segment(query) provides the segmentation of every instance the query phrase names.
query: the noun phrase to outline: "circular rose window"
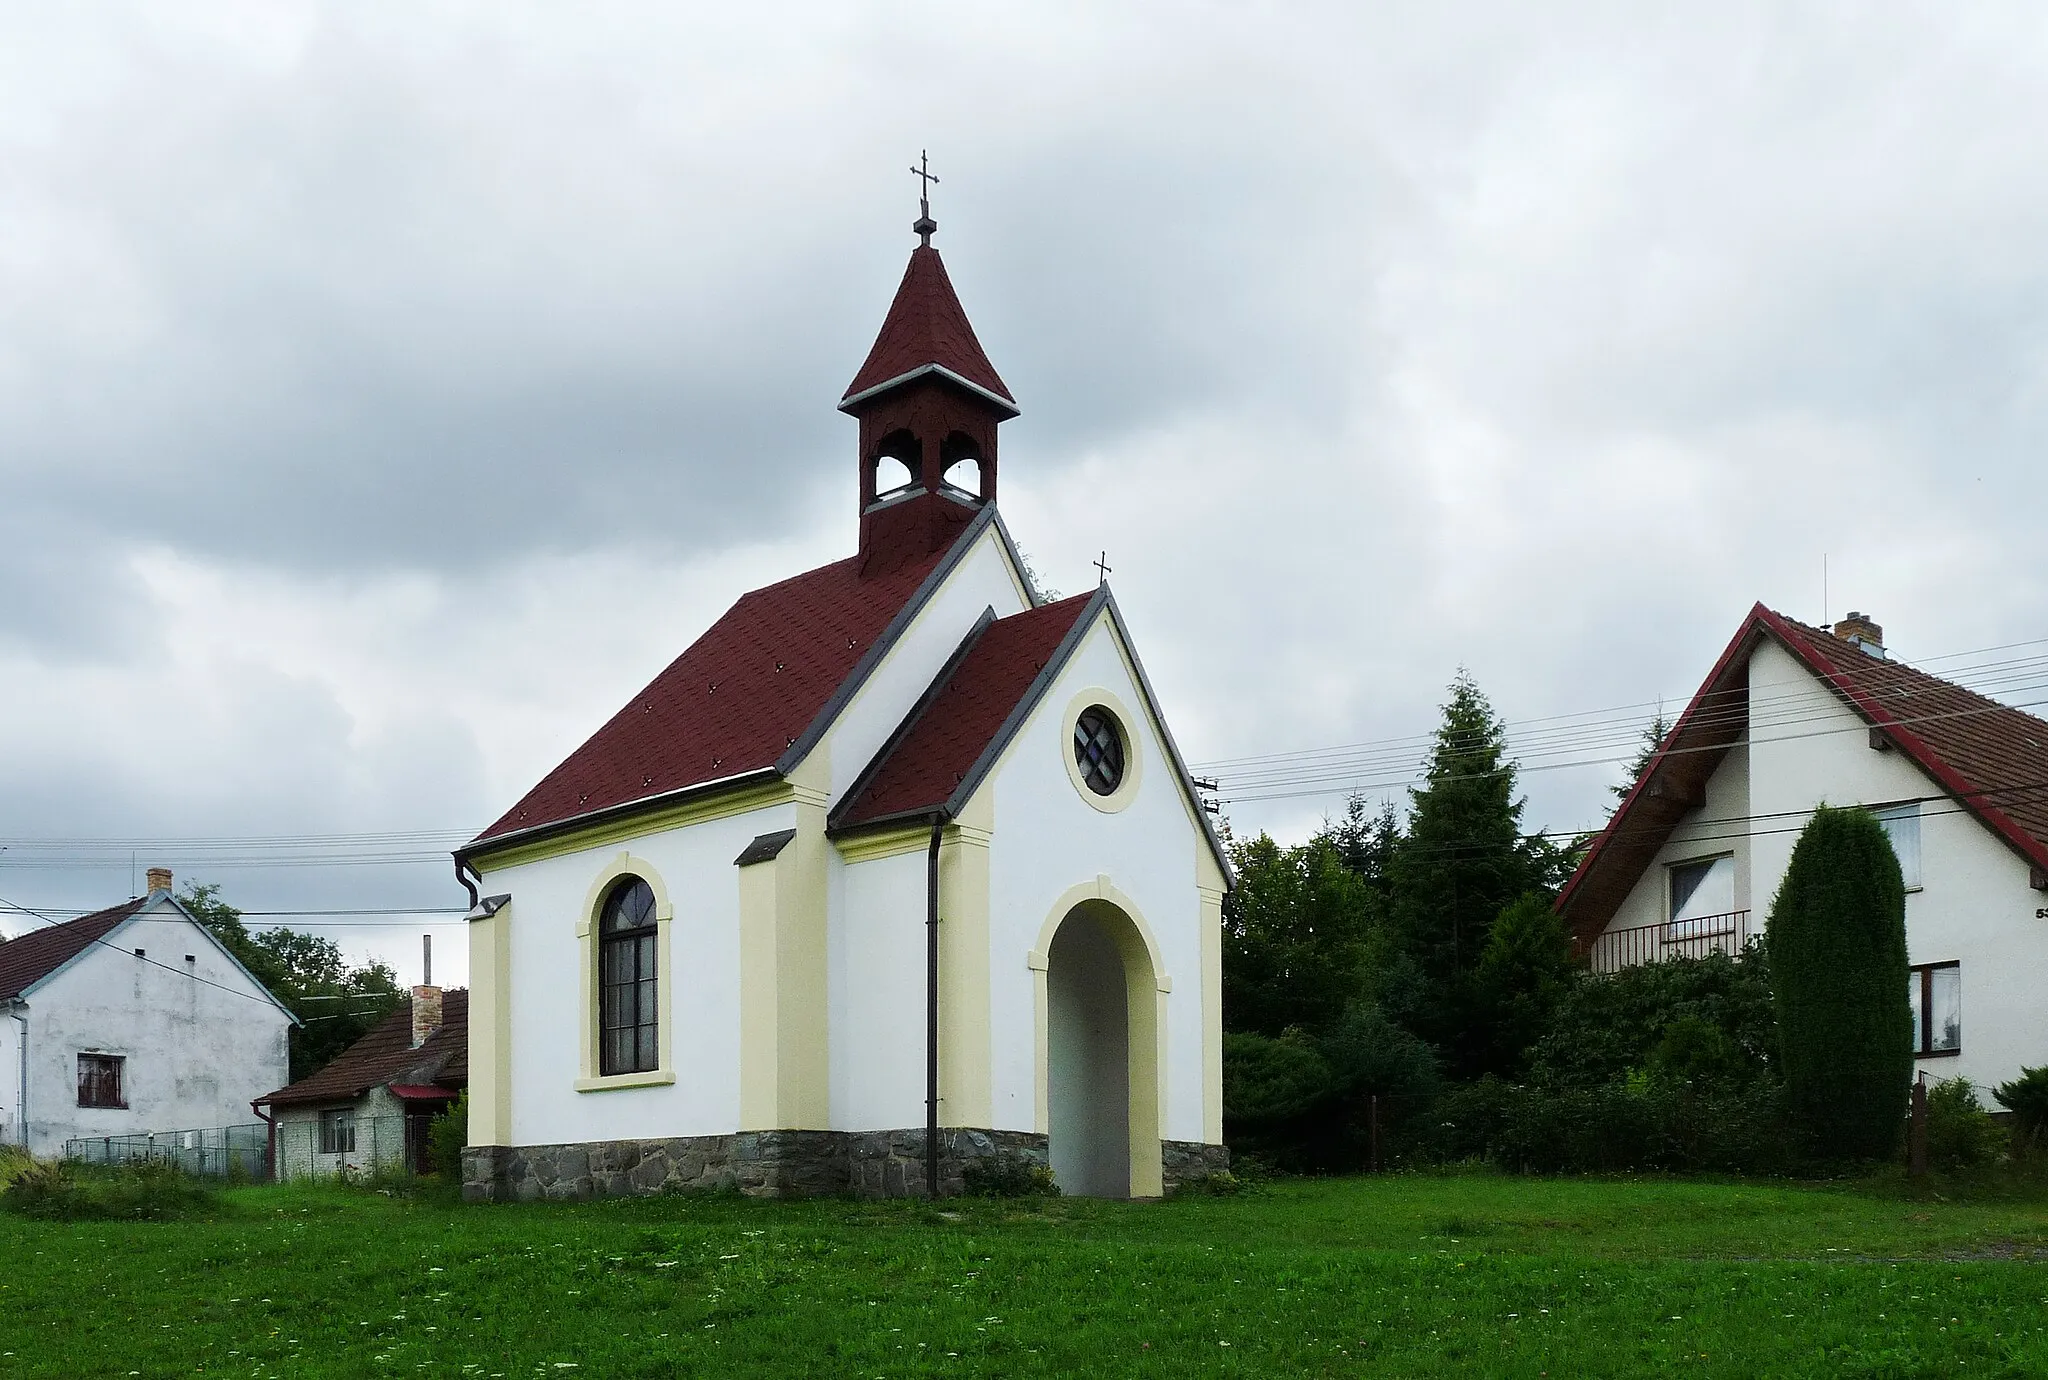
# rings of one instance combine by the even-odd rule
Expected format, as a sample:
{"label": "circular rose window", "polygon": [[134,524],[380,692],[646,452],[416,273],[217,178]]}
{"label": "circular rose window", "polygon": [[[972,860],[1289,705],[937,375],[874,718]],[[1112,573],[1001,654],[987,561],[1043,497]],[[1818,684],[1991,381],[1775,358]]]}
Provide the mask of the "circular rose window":
{"label": "circular rose window", "polygon": [[1125,770],[1125,745],[1122,729],[1114,715],[1105,706],[1095,705],[1083,711],[1076,721],[1074,731],[1074,753],[1076,765],[1084,783],[1095,794],[1106,797],[1114,794],[1123,782]]}

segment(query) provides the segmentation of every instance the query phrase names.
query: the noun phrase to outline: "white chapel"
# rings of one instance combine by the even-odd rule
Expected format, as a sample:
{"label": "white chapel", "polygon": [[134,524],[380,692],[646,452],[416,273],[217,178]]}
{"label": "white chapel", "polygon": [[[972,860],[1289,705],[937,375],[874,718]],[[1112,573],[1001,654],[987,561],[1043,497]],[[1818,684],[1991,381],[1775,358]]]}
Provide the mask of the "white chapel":
{"label": "white chapel", "polygon": [[567,1197],[727,1185],[762,1194],[959,1192],[970,1160],[1004,1154],[1048,1164],[1067,1193],[1144,1197],[1227,1164],[1221,1133],[1221,907],[1231,874],[1109,588],[1050,603],[1035,592],[998,513],[998,428],[1019,409],[970,327],[935,248],[928,212],[914,226],[921,237],[872,349],[838,406],[858,422],[858,551],[746,595],[455,859],[471,892],[470,1119],[464,1193],[473,1198]]}

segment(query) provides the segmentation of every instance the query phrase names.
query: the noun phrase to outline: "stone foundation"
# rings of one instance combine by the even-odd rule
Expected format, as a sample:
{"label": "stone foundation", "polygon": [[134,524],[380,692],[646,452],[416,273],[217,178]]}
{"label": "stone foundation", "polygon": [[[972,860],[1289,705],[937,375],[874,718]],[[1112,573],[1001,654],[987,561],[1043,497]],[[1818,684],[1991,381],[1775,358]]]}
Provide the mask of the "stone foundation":
{"label": "stone foundation", "polygon": [[1163,1140],[1161,1144],[1162,1154],[1162,1174],[1165,1191],[1171,1193],[1179,1184],[1230,1170],[1230,1155],[1226,1145]]}
{"label": "stone foundation", "polygon": [[[853,1196],[867,1198],[924,1196],[926,1189],[923,1129],[870,1132],[768,1131],[709,1136],[518,1147],[469,1147],[463,1153],[463,1197],[468,1201],[582,1200],[590,1197],[696,1191],[733,1191],[760,1197]],[[975,1129],[943,1129],[941,1133],[939,1196],[962,1193],[966,1162],[1008,1152],[1047,1162],[1047,1138],[1032,1133]],[[1161,1150],[1166,1187],[1228,1168],[1226,1147],[1164,1140]]]}
{"label": "stone foundation", "polygon": [[[735,1191],[756,1197],[850,1196],[871,1197],[924,1196],[926,1189],[923,1129],[856,1133],[821,1131],[769,1131],[664,1139],[515,1147],[469,1147],[463,1154],[463,1196],[470,1201],[578,1200],[598,1196],[697,1191]],[[1045,1163],[1046,1138],[1029,1133],[972,1129],[941,1130],[939,1195],[959,1195],[965,1162],[1009,1151]]]}

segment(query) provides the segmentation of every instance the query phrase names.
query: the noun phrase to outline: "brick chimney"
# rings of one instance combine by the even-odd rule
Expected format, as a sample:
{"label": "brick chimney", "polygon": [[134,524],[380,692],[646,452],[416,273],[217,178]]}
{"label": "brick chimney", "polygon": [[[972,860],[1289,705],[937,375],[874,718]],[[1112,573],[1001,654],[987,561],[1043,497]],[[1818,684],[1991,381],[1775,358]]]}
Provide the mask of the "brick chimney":
{"label": "brick chimney", "polygon": [[1834,635],[1852,644],[1868,654],[1881,659],[1886,655],[1882,640],[1882,628],[1866,615],[1852,610],[1845,618],[1835,623],[1832,629]]}
{"label": "brick chimney", "polygon": [[159,892],[169,893],[173,884],[173,873],[171,869],[162,867],[150,867],[146,872],[148,893],[153,895]]}
{"label": "brick chimney", "polygon": [[443,990],[437,986],[419,985],[412,988],[411,1011],[412,1026],[411,1045],[416,1050],[442,1026]]}

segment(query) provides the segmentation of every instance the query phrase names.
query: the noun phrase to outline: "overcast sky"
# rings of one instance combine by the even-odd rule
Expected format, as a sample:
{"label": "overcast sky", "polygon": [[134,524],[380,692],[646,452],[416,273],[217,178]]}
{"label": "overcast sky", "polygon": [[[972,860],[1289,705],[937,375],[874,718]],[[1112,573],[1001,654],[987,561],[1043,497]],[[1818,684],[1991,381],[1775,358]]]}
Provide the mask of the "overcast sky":
{"label": "overcast sky", "polygon": [[[1099,549],[1187,757],[1198,763],[1423,735],[1461,664],[1513,725],[1608,708],[1624,739],[1659,701],[1681,706],[1753,600],[1815,622],[1858,607],[1912,660],[2048,637],[2042,534],[2048,430],[2048,13],[2036,5],[1293,5],[794,6],[252,3],[0,6],[0,886],[7,901],[80,910],[130,895],[130,867],[165,861],[253,911],[458,905],[445,849],[495,817],[747,589],[850,552],[855,536],[854,426],[832,408],[870,343],[913,242],[916,152],[931,149],[939,246],[989,353],[1024,409],[1003,431],[1003,513],[1043,576],[1069,593],[1088,586]],[[1598,824],[1626,746],[1581,733],[1526,777],[1531,828]],[[1223,773],[1234,825],[1300,838],[1343,794],[1252,800]],[[322,929],[416,977],[419,926]],[[279,839],[361,835],[348,864],[312,866]],[[1406,774],[1395,750],[1351,778],[1386,795]],[[460,925],[440,925],[437,977],[462,979]]]}

